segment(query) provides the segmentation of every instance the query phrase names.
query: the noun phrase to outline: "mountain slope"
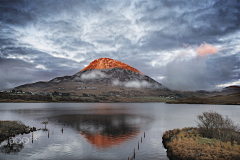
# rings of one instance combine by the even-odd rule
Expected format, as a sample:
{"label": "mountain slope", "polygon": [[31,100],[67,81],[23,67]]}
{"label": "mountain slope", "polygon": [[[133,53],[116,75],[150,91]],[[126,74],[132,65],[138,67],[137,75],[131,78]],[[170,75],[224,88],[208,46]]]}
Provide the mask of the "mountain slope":
{"label": "mountain slope", "polygon": [[15,88],[16,89],[20,89],[26,92],[44,92],[53,93],[54,91],[67,93],[71,93],[71,95],[81,96],[84,93],[90,95],[114,95],[125,96],[129,95],[140,96],[158,96],[160,92],[159,91],[169,92],[169,90],[161,84],[134,68],[119,61],[117,61],[107,58],[101,58],[94,61],[88,66],[79,72],[71,76],[57,77],[47,82],[37,82],[35,83],[22,85]]}
{"label": "mountain slope", "polygon": [[236,87],[226,88],[225,90],[221,91],[208,92],[204,91],[188,92],[174,91],[170,90],[166,87],[134,68],[121,62],[117,61],[107,58],[102,58],[92,62],[85,68],[74,75],[70,76],[57,77],[47,82],[37,82],[35,83],[22,85],[15,88],[16,90],[20,89],[25,92],[38,92],[52,93],[56,91],[60,93],[70,93],[70,98],[77,97],[87,97],[93,100],[100,100],[101,102],[105,102],[108,100],[112,102],[118,101],[123,102],[140,102],[167,101],[177,99],[192,97],[210,97],[214,95],[227,94],[238,92],[238,88]]}
{"label": "mountain slope", "polygon": [[148,83],[149,84],[145,86],[152,87],[162,87],[162,85],[146,75],[133,71],[120,68],[111,68],[107,69],[96,69],[86,70],[79,72],[72,76],[58,77],[48,82],[52,83],[56,83],[71,82],[80,82],[83,84],[112,84],[116,86],[120,85],[120,83],[139,82],[139,83],[144,82]]}
{"label": "mountain slope", "polygon": [[30,84],[26,84],[15,88],[16,89],[21,89],[25,91],[38,92],[51,92],[56,91],[69,92],[73,92],[73,90],[79,90],[84,89],[88,90],[99,89],[111,90],[114,88],[118,88],[141,89],[167,89],[163,85],[157,82],[151,78],[143,74],[138,73],[133,71],[127,70],[120,68],[111,68],[107,69],[96,69],[86,70],[79,72],[72,76],[57,77],[53,79],[48,82],[38,82]]}

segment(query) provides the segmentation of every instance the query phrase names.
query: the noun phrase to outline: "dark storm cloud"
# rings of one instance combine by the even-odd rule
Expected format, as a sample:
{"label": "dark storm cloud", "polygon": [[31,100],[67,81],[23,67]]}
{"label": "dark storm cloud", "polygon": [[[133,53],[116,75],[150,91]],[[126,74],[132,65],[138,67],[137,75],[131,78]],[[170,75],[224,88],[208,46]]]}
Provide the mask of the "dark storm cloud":
{"label": "dark storm cloud", "polygon": [[166,77],[163,81],[163,83],[171,88],[175,89],[184,90],[199,90],[203,89],[208,90],[213,90],[218,85],[230,82],[228,80],[235,81],[240,79],[239,69],[240,64],[239,55],[235,55],[224,57],[226,56],[218,57],[214,55],[208,59],[205,57],[197,57],[193,59],[182,61],[184,60],[175,59],[169,63],[165,67],[165,73],[164,73]]}
{"label": "dark storm cloud", "polygon": [[[12,56],[21,57],[21,59],[13,58],[0,58],[0,73],[1,77],[0,82],[0,88],[5,89],[12,88],[16,86],[20,85],[24,83],[32,83],[38,81],[48,81],[53,78],[65,75],[72,75],[76,73],[82,69],[77,67],[82,65],[74,61],[63,58],[54,57],[46,53],[30,49],[24,48],[19,48],[21,47],[16,48],[12,47],[13,48],[5,48],[3,52],[5,53],[9,53],[9,55],[1,55],[7,57],[10,55]],[[72,64],[70,65],[64,65],[66,64]]]}
{"label": "dark storm cloud", "polygon": [[[142,17],[138,22],[139,23],[155,24],[157,26],[161,26],[158,31],[153,31],[152,35],[148,35],[146,43],[146,47],[150,46],[149,49],[150,51],[152,47],[161,50],[161,48],[166,49],[171,47],[177,46],[177,44],[182,42],[190,44],[200,44],[207,40],[209,44],[210,43],[217,42],[219,37],[227,34],[232,33],[239,29],[240,25],[240,3],[233,1],[178,1],[178,5],[174,3],[176,2],[162,1],[162,4],[151,9],[146,8],[149,12]],[[167,13],[164,13],[164,8],[167,8],[168,6]],[[163,10],[162,14],[158,11]],[[151,16],[155,14],[156,17],[153,16]]]}
{"label": "dark storm cloud", "polygon": [[34,14],[30,13],[26,10],[26,6],[23,5],[21,1],[8,1],[10,2],[5,1],[1,1],[0,6],[0,12],[1,16],[0,17],[0,21],[6,23],[6,24],[15,25],[25,26],[29,24],[27,23],[34,21],[36,17],[35,18]]}
{"label": "dark storm cloud", "polygon": [[9,46],[10,45],[14,45],[15,43],[14,44],[14,39],[12,38],[0,38],[1,49],[3,45],[4,46],[7,45]]}
{"label": "dark storm cloud", "polygon": [[[37,66],[38,64],[43,65],[45,66],[47,70],[53,70],[51,71],[60,70],[64,71],[67,70],[68,72],[68,69],[74,67],[79,66],[79,63],[72,60],[67,59],[63,58],[55,57],[52,56],[47,53],[39,51],[26,48],[22,48],[18,47],[17,48],[13,47],[11,48],[7,48],[3,51],[9,53],[10,55],[18,57],[25,56],[27,56],[21,59],[24,59],[26,61],[33,61],[33,65]],[[72,64],[70,65],[64,65],[66,64]],[[51,62],[53,61],[54,63]]]}
{"label": "dark storm cloud", "polygon": [[[98,58],[107,57],[121,61],[158,80],[173,89],[189,89],[189,90],[214,88],[216,85],[233,82],[239,80],[239,65],[240,57],[238,56],[240,27],[240,2],[232,0],[230,1],[212,1],[208,0],[194,1],[151,0],[147,1],[138,0],[134,1],[116,1],[98,0],[100,1],[89,0],[85,1],[81,0],[46,0],[32,1],[26,0],[22,1],[18,0],[1,0],[0,5],[0,49],[1,67],[0,71],[4,76],[1,80],[1,87],[42,80],[49,80],[57,76],[61,76],[73,74],[82,69],[92,61]],[[206,43],[211,44],[219,49],[217,54],[203,57],[196,56],[196,47]],[[19,76],[22,71],[27,73],[28,76],[24,77]],[[187,51],[186,56],[178,57]],[[190,54],[186,45],[192,49]],[[217,68],[217,64],[223,64]],[[8,71],[14,68],[14,72]],[[187,54],[192,56],[190,59]]]}
{"label": "dark storm cloud", "polygon": [[[0,68],[1,66],[0,73],[1,77],[0,82],[0,88],[2,89],[6,89],[11,88],[26,82],[32,81],[32,80],[36,78],[31,75],[33,74],[29,74],[29,70],[27,69],[34,67],[34,65],[23,61],[22,60],[10,59],[0,58]],[[25,73],[24,76],[21,74]]]}

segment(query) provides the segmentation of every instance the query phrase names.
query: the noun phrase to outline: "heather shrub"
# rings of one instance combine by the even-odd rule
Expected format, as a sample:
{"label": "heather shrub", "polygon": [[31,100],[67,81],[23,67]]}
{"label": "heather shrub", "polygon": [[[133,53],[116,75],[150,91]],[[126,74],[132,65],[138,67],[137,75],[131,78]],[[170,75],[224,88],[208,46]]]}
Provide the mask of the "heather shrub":
{"label": "heather shrub", "polygon": [[203,112],[200,116],[199,114],[197,117],[199,121],[197,127],[198,125],[198,132],[204,137],[208,138],[212,138],[220,140],[224,142],[230,141],[233,144],[234,141],[237,141],[239,145],[240,143],[240,137],[239,132],[240,130],[239,125],[235,125],[232,120],[227,117],[228,116],[224,117],[220,114],[216,112],[211,111],[207,112]]}

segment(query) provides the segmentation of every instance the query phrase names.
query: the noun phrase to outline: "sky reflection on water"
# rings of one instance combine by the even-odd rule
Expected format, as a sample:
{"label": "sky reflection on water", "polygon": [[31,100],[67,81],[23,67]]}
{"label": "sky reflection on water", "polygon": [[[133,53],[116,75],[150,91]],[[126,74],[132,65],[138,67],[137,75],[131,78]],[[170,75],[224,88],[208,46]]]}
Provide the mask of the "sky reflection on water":
{"label": "sky reflection on water", "polygon": [[[166,152],[162,145],[162,134],[167,130],[171,129],[196,126],[196,115],[200,114],[204,111],[212,110],[228,116],[236,123],[240,121],[240,109],[238,106],[206,105],[182,105],[158,103],[68,103],[4,103],[0,103],[0,114],[1,120],[21,120],[24,124],[35,127],[42,130],[34,131],[34,138],[32,142],[32,134],[17,135],[16,137],[24,138],[25,137],[29,138],[29,143],[25,144],[23,148],[16,154],[8,154],[0,153],[0,159],[78,159],[126,159],[133,155],[133,149],[136,148],[136,159],[167,159]],[[143,139],[139,149],[138,151],[138,141],[141,142],[141,136]],[[45,131],[45,125],[41,122],[48,121]],[[147,137],[143,137],[145,131]]]}

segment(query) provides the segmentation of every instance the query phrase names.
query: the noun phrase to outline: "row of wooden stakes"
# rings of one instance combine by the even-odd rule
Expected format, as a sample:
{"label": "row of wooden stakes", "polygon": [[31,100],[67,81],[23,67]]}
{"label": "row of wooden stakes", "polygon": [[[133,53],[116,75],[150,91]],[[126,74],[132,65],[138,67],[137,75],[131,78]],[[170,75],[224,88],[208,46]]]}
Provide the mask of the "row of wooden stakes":
{"label": "row of wooden stakes", "polygon": [[[34,137],[34,133],[32,131],[32,142],[33,144]],[[48,134],[48,139],[49,137],[49,130],[47,128]],[[62,130],[62,135],[63,133],[63,126],[61,132]]]}
{"label": "row of wooden stakes", "polygon": [[[134,153],[130,160],[131,160],[135,159],[135,147],[134,149]],[[138,151],[139,149],[139,140],[138,142]],[[144,133],[144,139],[145,137],[145,131]],[[141,144],[142,142],[142,136],[141,138]],[[128,159],[129,160],[129,156]]]}

